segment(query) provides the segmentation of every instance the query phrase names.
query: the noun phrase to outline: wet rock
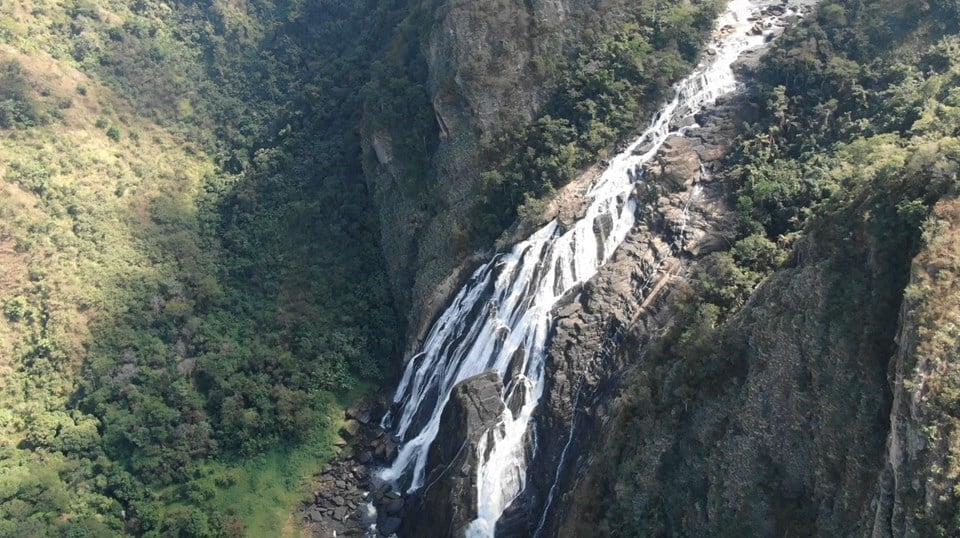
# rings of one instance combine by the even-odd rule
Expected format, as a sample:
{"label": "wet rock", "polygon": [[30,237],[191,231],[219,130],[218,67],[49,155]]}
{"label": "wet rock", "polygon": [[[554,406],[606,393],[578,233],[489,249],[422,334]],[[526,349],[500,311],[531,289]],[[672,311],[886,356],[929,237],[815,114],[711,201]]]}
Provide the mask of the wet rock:
{"label": "wet rock", "polygon": [[391,440],[388,440],[384,445],[384,455],[385,459],[389,462],[396,458],[397,453],[398,445]]}
{"label": "wet rock", "polygon": [[426,482],[432,484],[418,501],[423,506],[417,508],[415,519],[406,521],[411,525],[408,533],[412,536],[436,536],[438,529],[449,529],[449,535],[461,536],[470,521],[476,518],[478,504],[475,472],[477,461],[476,447],[479,440],[490,428],[498,422],[505,408],[502,398],[503,382],[498,372],[485,372],[467,379],[455,386],[441,416],[439,432],[429,452],[427,467],[429,474]]}
{"label": "wet rock", "polygon": [[378,524],[378,529],[380,533],[384,536],[388,536],[398,531],[401,525],[402,521],[400,518],[394,517],[386,517],[382,522]]}
{"label": "wet rock", "polygon": [[379,506],[383,503],[385,496],[391,490],[391,486],[388,484],[384,484],[380,486],[380,487],[373,491],[371,495],[373,499],[374,504]]}
{"label": "wet rock", "polygon": [[404,501],[401,497],[397,499],[389,499],[384,501],[382,508],[387,514],[396,515],[401,513],[403,509],[404,505]]}

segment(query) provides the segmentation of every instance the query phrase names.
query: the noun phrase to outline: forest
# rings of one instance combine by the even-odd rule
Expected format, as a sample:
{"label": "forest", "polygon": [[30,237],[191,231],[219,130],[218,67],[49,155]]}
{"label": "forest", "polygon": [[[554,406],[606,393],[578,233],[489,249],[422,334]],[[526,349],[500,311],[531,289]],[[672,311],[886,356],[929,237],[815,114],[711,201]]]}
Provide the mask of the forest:
{"label": "forest", "polygon": [[293,4],[119,2],[80,0],[64,2],[12,2],[0,7],[0,137],[0,287],[3,318],[0,327],[0,536],[214,536],[274,533],[286,525],[306,479],[330,457],[344,404],[393,373],[400,327],[379,258],[378,235],[359,164],[359,96],[380,43],[378,31],[390,32],[404,5],[368,2]]}

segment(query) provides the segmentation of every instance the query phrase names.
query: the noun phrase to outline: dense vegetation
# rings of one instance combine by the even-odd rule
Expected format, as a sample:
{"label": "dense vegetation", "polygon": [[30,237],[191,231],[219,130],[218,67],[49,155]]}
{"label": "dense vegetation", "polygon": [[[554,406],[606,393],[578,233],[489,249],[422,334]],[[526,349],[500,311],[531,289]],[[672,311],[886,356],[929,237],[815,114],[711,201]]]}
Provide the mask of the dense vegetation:
{"label": "dense vegetation", "polygon": [[[618,444],[630,446],[629,438],[651,430],[650,415],[679,424],[688,419],[671,412],[737,389],[746,368],[742,319],[750,313],[749,302],[766,278],[799,266],[803,257],[811,257],[840,283],[829,283],[830,297],[819,312],[838,334],[816,336],[834,344],[840,335],[874,335],[863,342],[886,361],[893,349],[892,337],[912,257],[922,245],[922,228],[932,205],[947,193],[956,193],[960,158],[960,103],[956,89],[960,80],[960,20],[955,2],[861,2],[854,0],[822,3],[815,19],[788,33],[772,48],[757,72],[756,119],[738,141],[723,180],[739,219],[738,239],[728,251],[711,254],[698,264],[674,308],[677,320],[664,339],[648,352],[646,373],[631,380]],[[621,475],[612,482],[617,501],[601,509],[604,529],[614,535],[631,536],[670,528],[665,490],[659,507],[637,500],[657,493],[649,481],[644,482],[640,447],[631,447],[614,464]],[[955,429],[955,399],[931,397],[928,406],[935,418],[927,433],[931,442],[938,442]],[[918,514],[928,535],[955,535],[955,513]],[[806,496],[777,514],[793,525],[809,524],[817,509]],[[936,386],[955,387],[954,373],[945,373]],[[959,506],[955,491],[937,503],[942,506]],[[691,440],[690,459],[698,458],[696,441]],[[779,491],[775,477],[766,478],[771,491]],[[940,470],[944,476],[957,476],[953,468]],[[932,240],[934,224],[928,224],[927,241]],[[869,318],[875,326],[860,325]]]}
{"label": "dense vegetation", "polygon": [[128,532],[149,535],[203,536],[274,533],[284,524],[305,478],[330,454],[339,402],[354,388],[390,375],[399,329],[380,262],[375,221],[360,170],[358,125],[361,93],[383,34],[391,33],[404,3],[356,2],[293,3],[53,1],[6,2],[0,11],[0,302],[0,536],[97,536]]}
{"label": "dense vegetation", "polygon": [[481,174],[482,185],[470,224],[473,240],[479,244],[488,243],[514,222],[521,205],[546,194],[570,181],[584,167],[607,156],[617,142],[646,124],[655,107],[668,97],[668,89],[694,66],[699,57],[701,45],[713,27],[721,3],[709,0],[695,3],[665,1],[645,2],[633,11],[633,18],[611,35],[598,37],[575,52],[569,60],[551,68],[560,73],[541,116],[532,123],[508,131],[490,143],[486,151],[491,168]]}
{"label": "dense vegetation", "polygon": [[[422,54],[430,2],[121,2],[114,0],[19,0],[0,8],[0,166],[3,194],[0,198],[0,307],[0,376],[0,535],[99,535],[123,532],[151,535],[205,536],[271,533],[284,524],[303,478],[330,453],[340,398],[389,374],[401,328],[378,253],[375,215],[362,177],[359,134],[385,128],[404,134],[392,142],[403,158],[407,192],[432,207],[430,161],[439,139],[426,88],[427,66]],[[575,172],[645,120],[650,108],[694,60],[719,3],[645,2],[617,33],[597,32],[565,61],[539,67],[554,93],[539,119],[493,142],[486,151],[491,168],[472,230],[476,242],[488,242],[513,221],[519,204],[569,180]]]}

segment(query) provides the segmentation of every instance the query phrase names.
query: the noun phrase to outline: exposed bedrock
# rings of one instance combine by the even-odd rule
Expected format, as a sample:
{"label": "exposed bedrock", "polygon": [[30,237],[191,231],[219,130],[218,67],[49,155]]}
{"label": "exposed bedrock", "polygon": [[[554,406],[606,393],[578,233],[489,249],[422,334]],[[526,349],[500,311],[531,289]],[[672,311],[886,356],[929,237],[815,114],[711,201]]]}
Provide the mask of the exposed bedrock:
{"label": "exposed bedrock", "polygon": [[585,33],[595,37],[611,31],[625,21],[633,4],[625,0],[496,0],[488,2],[425,2],[430,29],[422,36],[421,51],[428,70],[426,81],[437,126],[438,145],[426,174],[432,174],[429,204],[402,186],[423,179],[406,177],[405,156],[394,151],[394,137],[402,137],[405,133],[364,132],[365,173],[379,211],[384,252],[399,310],[408,313],[408,347],[414,349],[435,315],[443,308],[460,283],[485,256],[463,259],[464,231],[468,229],[469,209],[476,199],[482,162],[481,143],[537,116],[547,97],[545,90],[556,73],[545,73],[538,65],[557,62],[586,40]]}
{"label": "exposed bedrock", "polygon": [[419,493],[410,509],[403,536],[463,537],[467,525],[477,516],[477,446],[482,436],[495,426],[506,408],[502,398],[503,382],[499,373],[488,371],[467,379],[455,386],[443,411],[440,424],[440,434],[430,448],[428,463],[429,474],[423,490]]}
{"label": "exposed bedrock", "polygon": [[556,326],[551,339],[546,388],[536,415],[537,452],[531,464],[526,490],[505,513],[498,525],[497,536],[555,535],[569,504],[569,491],[606,426],[605,408],[618,391],[619,381],[630,357],[622,352],[623,345],[642,346],[657,334],[668,320],[660,315],[665,294],[698,258],[724,247],[733,234],[734,223],[724,201],[722,186],[712,178],[735,135],[736,119],[743,111],[744,98],[734,97],[723,100],[697,119],[702,126],[683,136],[670,137],[637,186],[639,220],[629,236],[599,273],[556,310]]}

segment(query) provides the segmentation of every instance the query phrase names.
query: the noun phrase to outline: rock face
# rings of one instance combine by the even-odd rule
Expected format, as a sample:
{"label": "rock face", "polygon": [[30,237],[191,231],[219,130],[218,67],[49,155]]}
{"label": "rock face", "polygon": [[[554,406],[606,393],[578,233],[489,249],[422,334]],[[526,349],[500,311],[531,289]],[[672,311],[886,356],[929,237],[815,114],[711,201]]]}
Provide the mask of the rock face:
{"label": "rock face", "polygon": [[[572,505],[557,533],[562,536],[593,534],[606,523],[640,535],[745,536],[926,536],[941,533],[930,521],[953,521],[957,504],[952,494],[958,475],[949,472],[953,426],[936,420],[937,398],[954,368],[958,338],[956,332],[944,334],[944,339],[919,338],[945,319],[956,319],[955,269],[930,271],[928,260],[950,259],[946,252],[915,259],[912,279],[929,287],[929,300],[900,307],[911,261],[909,233],[892,234],[870,215],[893,211],[890,193],[878,192],[854,200],[812,224],[794,250],[794,259],[753,293],[748,303],[716,333],[701,356],[679,353],[669,345],[645,345],[642,326],[628,331],[620,360],[636,364],[627,377],[620,402],[613,405],[602,444],[593,455],[591,469],[568,497]],[[945,243],[956,245],[957,232],[943,233]],[[657,315],[669,326],[670,308]],[[955,207],[950,222],[960,221]],[[941,342],[942,348],[932,349],[929,342]]]}
{"label": "rock face", "polygon": [[910,286],[900,313],[900,326],[897,336],[898,350],[890,364],[889,379],[893,389],[893,401],[884,458],[885,465],[880,474],[867,518],[866,533],[875,538],[950,534],[957,529],[937,527],[944,522],[955,522],[958,514],[958,503],[956,462],[960,449],[955,422],[955,398],[947,387],[955,386],[960,362],[960,312],[956,307],[960,302],[960,269],[955,261],[956,245],[960,244],[960,200],[952,197],[939,201],[934,211],[926,246],[913,260]]}
{"label": "rock face", "polygon": [[[743,106],[743,98],[723,101],[697,119],[702,127],[691,131],[687,136],[669,138],[637,187],[639,221],[625,241],[598,274],[555,310],[557,321],[550,340],[547,382],[536,417],[536,438],[556,440],[550,443],[538,443],[525,490],[504,514],[497,526],[498,535],[513,536],[533,535],[539,526],[542,536],[554,535],[569,503],[565,496],[602,432],[612,425],[606,424],[601,411],[617,393],[622,373],[633,359],[621,350],[645,345],[668,321],[661,310],[666,293],[697,259],[716,250],[734,235],[735,223],[723,201],[723,187],[712,178],[735,135],[736,118]],[[580,529],[583,536],[595,534],[587,529]]]}
{"label": "rock face", "polygon": [[410,347],[415,347],[433,316],[441,309],[475,260],[464,260],[462,248],[469,210],[476,195],[482,163],[481,144],[500,133],[533,118],[544,103],[551,78],[557,74],[542,66],[555,63],[585,39],[584,34],[601,35],[623,22],[631,2],[624,0],[495,0],[491,2],[445,2],[426,7],[425,20],[431,21],[420,46],[428,68],[427,82],[440,141],[430,164],[436,179],[431,188],[431,204],[426,204],[402,188],[405,156],[393,151],[390,133],[364,133],[365,172],[380,214],[382,242],[400,309],[408,313]]}
{"label": "rock face", "polygon": [[410,525],[403,535],[414,536],[464,536],[465,528],[477,515],[477,489],[476,485],[477,447],[480,438],[499,421],[506,407],[502,399],[503,383],[498,372],[490,371],[468,378],[455,386],[441,416],[440,432],[430,449],[427,466],[430,471],[425,487],[411,511]]}

